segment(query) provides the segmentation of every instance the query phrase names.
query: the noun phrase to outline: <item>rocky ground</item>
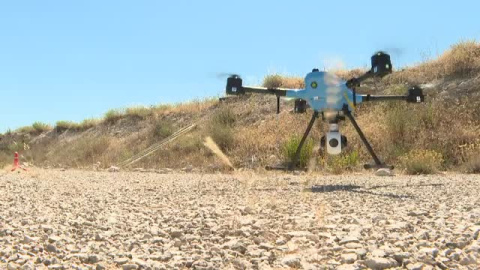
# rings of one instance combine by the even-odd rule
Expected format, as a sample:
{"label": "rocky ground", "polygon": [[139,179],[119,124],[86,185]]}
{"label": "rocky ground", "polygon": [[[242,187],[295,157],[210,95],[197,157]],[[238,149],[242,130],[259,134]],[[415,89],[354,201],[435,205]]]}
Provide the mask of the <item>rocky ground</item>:
{"label": "rocky ground", "polygon": [[27,172],[15,173],[0,172],[0,269],[266,269],[289,268],[318,269],[375,269],[396,268],[419,269],[478,269],[480,264],[480,175],[453,175],[377,177],[369,174],[337,176],[272,174],[258,175],[247,172],[211,175],[176,173],[165,174],[132,172],[99,172],[48,170],[31,169]]}

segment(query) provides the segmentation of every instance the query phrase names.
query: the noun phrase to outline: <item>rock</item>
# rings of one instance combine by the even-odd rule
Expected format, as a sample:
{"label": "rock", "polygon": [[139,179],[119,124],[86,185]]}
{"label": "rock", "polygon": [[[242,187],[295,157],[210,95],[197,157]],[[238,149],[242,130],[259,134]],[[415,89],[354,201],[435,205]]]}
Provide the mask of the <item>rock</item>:
{"label": "rock", "polygon": [[97,264],[95,269],[98,270],[104,270],[107,268],[105,266],[101,264]]}
{"label": "rock", "polygon": [[36,237],[30,237],[26,235],[25,234],[23,241],[23,243],[28,244],[33,243],[38,241],[38,238]]}
{"label": "rock", "polygon": [[115,166],[112,166],[108,168],[107,171],[110,172],[119,172],[120,170],[120,168]]}
{"label": "rock", "polygon": [[372,256],[375,257],[379,258],[386,257],[387,255],[385,251],[381,249],[375,249],[377,250],[373,250],[371,253]]}
{"label": "rock", "polygon": [[58,270],[62,270],[66,268],[62,265],[60,264],[52,264],[54,265],[50,265],[49,264],[48,269]]}
{"label": "rock", "polygon": [[252,268],[252,264],[249,262],[243,259],[239,258],[232,260],[232,263],[236,270],[237,269],[250,269]]}
{"label": "rock", "polygon": [[405,267],[409,270],[422,270],[424,265],[423,263],[416,263],[414,264],[409,264]]}
{"label": "rock", "polygon": [[133,270],[138,269],[138,265],[136,264],[123,264],[122,267],[123,270]]}
{"label": "rock", "polygon": [[359,239],[357,237],[351,236],[347,236],[343,238],[342,238],[339,243],[340,245],[344,245],[348,243],[359,243]]}
{"label": "rock", "polygon": [[267,243],[261,243],[259,246],[260,249],[263,249],[268,251],[273,249],[275,247]]}
{"label": "rock", "polygon": [[94,264],[100,261],[101,260],[98,255],[92,254],[93,255],[89,255],[87,261],[88,259],[88,263],[93,264]]}
{"label": "rock", "polygon": [[[343,264],[336,267],[334,268],[337,270],[359,270],[363,268],[358,265],[354,264]],[[312,268],[310,269],[314,269],[316,268]]]}
{"label": "rock", "polygon": [[389,258],[382,258],[372,257],[374,258],[370,258],[365,261],[366,266],[372,269],[376,270],[392,268],[397,266],[397,262],[393,259]]}
{"label": "rock", "polygon": [[183,233],[181,230],[173,230],[169,233],[172,238],[178,238],[182,237]]}
{"label": "rock", "polygon": [[347,254],[342,254],[341,256],[341,260],[343,263],[350,264],[354,263],[357,259],[357,254],[353,253],[345,253]]}
{"label": "rock", "polygon": [[298,256],[294,255],[286,255],[281,261],[283,265],[293,268],[300,268],[301,266],[301,260]]}
{"label": "rock", "polygon": [[120,265],[126,264],[129,260],[129,259],[124,257],[122,258],[118,258],[114,259],[114,263]]}
{"label": "rock", "polygon": [[401,252],[399,253],[395,253],[393,257],[394,257],[394,259],[398,261],[401,265],[402,264],[404,260],[410,258],[411,256],[411,254],[407,252]]}
{"label": "rock", "polygon": [[461,259],[459,263],[462,265],[469,265],[476,264],[476,261],[474,257],[470,254],[466,254],[466,256],[465,256]]}
{"label": "rock", "polygon": [[51,235],[50,237],[49,235],[48,242],[50,243],[54,243],[61,240],[61,238],[57,236],[53,235]]}
{"label": "rock", "polygon": [[7,270],[17,270],[19,267],[19,265],[15,263],[11,262],[10,261],[7,265]]}
{"label": "rock", "polygon": [[53,245],[52,244],[48,244],[45,248],[48,252],[55,253],[57,252],[57,248]]}
{"label": "rock", "polygon": [[423,248],[419,250],[419,254],[420,253],[426,254],[434,258],[438,255],[439,251],[437,248]]}
{"label": "rock", "polygon": [[386,177],[387,176],[394,176],[394,175],[393,171],[387,168],[382,168],[378,169],[375,173],[376,176]]}
{"label": "rock", "polygon": [[188,165],[181,170],[188,173],[193,171],[194,167],[192,165]]}

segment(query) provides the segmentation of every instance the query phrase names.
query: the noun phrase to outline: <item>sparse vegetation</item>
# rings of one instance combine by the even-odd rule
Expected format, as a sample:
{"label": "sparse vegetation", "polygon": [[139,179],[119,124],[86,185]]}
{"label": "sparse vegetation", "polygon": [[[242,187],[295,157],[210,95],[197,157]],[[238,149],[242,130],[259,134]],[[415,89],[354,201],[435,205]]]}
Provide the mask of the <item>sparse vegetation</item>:
{"label": "sparse vegetation", "polygon": [[173,134],[174,130],[172,125],[169,121],[161,120],[157,120],[153,122],[152,133],[154,139],[156,140],[163,139]]}
{"label": "sparse vegetation", "polygon": [[108,111],[107,111],[104,116],[104,122],[108,124],[113,124],[125,116],[125,114],[124,110],[118,109],[112,109]]}
{"label": "sparse vegetation", "polygon": [[339,174],[344,172],[347,171],[351,171],[357,168],[360,158],[358,152],[359,151],[353,150],[352,151],[346,152],[340,155],[329,157],[327,162],[329,171],[335,174]]}
{"label": "sparse vegetation", "polygon": [[234,136],[233,127],[236,120],[235,115],[232,110],[227,107],[223,107],[218,110],[212,115],[211,119],[208,124],[207,132],[213,140],[222,150],[226,150],[232,147],[234,143]]}
{"label": "sparse vegetation", "polygon": [[304,88],[304,78],[302,77],[290,76],[283,76],[279,74],[272,74],[266,76],[263,81],[263,86],[269,88],[284,88],[297,89]]}
{"label": "sparse vegetation", "polygon": [[400,158],[402,164],[406,170],[407,174],[430,174],[438,172],[441,167],[443,162],[443,158],[441,154],[432,150],[413,150],[408,153]]}
{"label": "sparse vegetation", "polygon": [[468,158],[464,165],[464,171],[467,173],[480,174],[480,154],[476,153],[477,154],[471,154]]}
{"label": "sparse vegetation", "polygon": [[[301,136],[295,135],[289,138],[283,145],[282,150],[282,154],[286,162],[293,162],[297,148],[301,140]],[[313,153],[314,142],[312,138],[307,138],[301,151],[298,163],[300,167],[305,167],[308,163]]]}
{"label": "sparse vegetation", "polygon": [[133,106],[135,107],[130,107],[125,110],[125,115],[129,117],[140,119],[145,119],[153,115],[153,109],[148,107],[142,106]]}
{"label": "sparse vegetation", "polygon": [[55,131],[61,133],[67,130],[78,130],[80,125],[72,121],[57,121],[56,125],[55,126]]}

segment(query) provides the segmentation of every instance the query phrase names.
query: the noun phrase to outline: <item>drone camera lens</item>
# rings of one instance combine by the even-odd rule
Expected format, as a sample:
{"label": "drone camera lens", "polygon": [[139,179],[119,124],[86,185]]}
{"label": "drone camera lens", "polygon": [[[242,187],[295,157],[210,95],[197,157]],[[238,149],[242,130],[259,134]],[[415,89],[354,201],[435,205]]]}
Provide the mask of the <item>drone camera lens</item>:
{"label": "drone camera lens", "polygon": [[337,147],[339,145],[339,141],[336,139],[333,139],[329,140],[329,145],[332,147]]}

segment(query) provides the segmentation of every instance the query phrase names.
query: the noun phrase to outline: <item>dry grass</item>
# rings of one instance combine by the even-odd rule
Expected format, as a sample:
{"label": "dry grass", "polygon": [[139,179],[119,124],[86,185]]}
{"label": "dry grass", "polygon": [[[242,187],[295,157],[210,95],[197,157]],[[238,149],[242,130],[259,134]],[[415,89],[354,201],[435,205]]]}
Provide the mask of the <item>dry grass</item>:
{"label": "dry grass", "polygon": [[442,167],[443,161],[444,161],[442,156],[440,153],[430,150],[413,150],[401,157],[401,162],[403,166],[408,174],[430,174],[438,172]]}
{"label": "dry grass", "polygon": [[466,77],[471,75],[480,71],[480,43],[474,40],[460,42],[454,45],[437,59],[420,64],[395,73],[394,73],[386,78],[392,83],[402,83],[406,82],[415,84],[427,82],[439,79],[442,79],[454,77]]}
{"label": "dry grass", "polygon": [[280,88],[299,89],[304,88],[304,78],[302,77],[290,76],[283,76],[279,74],[272,74],[266,76],[263,81],[263,86],[269,88]]}

